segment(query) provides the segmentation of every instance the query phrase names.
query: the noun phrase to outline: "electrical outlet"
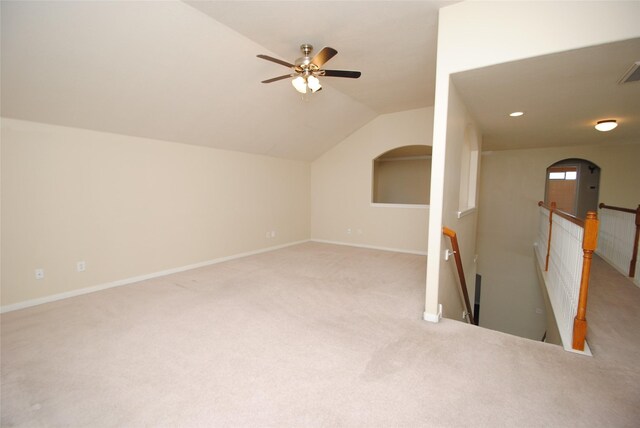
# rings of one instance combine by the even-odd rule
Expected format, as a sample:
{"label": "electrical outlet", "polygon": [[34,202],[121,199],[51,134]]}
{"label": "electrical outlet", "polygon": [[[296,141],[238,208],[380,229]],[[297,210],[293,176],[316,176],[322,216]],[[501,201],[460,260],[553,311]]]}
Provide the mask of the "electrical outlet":
{"label": "electrical outlet", "polygon": [[536,308],[535,312],[537,313],[535,314],[542,314],[543,312],[544,311],[540,308]]}
{"label": "electrical outlet", "polygon": [[84,272],[86,269],[86,262],[84,261],[78,261],[77,264],[77,272]]}
{"label": "electrical outlet", "polygon": [[35,278],[36,280],[40,280],[44,278],[44,270],[40,268],[35,270]]}
{"label": "electrical outlet", "polygon": [[347,228],[347,234],[351,235],[352,234],[352,230],[351,228]]}

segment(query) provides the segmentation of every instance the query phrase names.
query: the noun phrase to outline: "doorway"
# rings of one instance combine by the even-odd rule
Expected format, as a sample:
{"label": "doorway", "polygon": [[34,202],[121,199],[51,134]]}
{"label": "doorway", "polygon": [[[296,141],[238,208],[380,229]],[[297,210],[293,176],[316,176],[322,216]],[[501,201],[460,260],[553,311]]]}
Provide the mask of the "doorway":
{"label": "doorway", "polygon": [[555,163],[546,169],[545,203],[549,204],[554,201],[559,209],[584,220],[588,211],[597,211],[599,195],[600,167],[590,161],[582,159],[566,159]]}

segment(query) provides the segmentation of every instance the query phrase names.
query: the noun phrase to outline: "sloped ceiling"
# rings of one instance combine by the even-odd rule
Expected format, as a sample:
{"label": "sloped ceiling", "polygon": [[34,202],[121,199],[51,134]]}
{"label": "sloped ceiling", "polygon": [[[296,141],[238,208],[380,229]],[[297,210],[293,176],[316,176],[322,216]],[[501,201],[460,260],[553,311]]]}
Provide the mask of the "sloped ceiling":
{"label": "sloped ceiling", "polygon": [[[448,1],[288,1],[281,2],[263,1],[219,1],[215,2],[187,1],[194,7],[251,39],[290,62],[301,56],[299,46],[303,43],[311,43],[316,51],[325,46],[335,47],[340,53],[326,65],[330,69],[353,69],[362,71],[363,75],[357,82],[346,79],[323,79],[327,83],[379,113],[388,113],[433,105],[434,93],[437,29],[437,12],[440,7],[456,2]],[[286,69],[272,64],[264,78],[287,73]]]}
{"label": "sloped ceiling", "polygon": [[[378,114],[433,105],[437,8],[450,2],[197,2],[188,4],[180,1],[101,2],[1,2],[2,24],[1,104],[2,116],[19,119],[303,160],[313,160]],[[286,73],[287,69],[255,57],[259,53],[294,61],[301,43],[310,43],[319,48],[328,44],[340,52],[329,64],[334,69],[362,70],[363,78],[323,81],[324,91],[302,98],[286,80],[266,85],[259,81]]]}

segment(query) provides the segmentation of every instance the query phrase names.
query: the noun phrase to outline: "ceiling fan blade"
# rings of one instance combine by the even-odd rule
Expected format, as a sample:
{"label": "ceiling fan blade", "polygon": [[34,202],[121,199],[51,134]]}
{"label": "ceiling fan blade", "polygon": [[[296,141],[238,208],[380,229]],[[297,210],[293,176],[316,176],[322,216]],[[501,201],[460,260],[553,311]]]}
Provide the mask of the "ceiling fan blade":
{"label": "ceiling fan blade", "polygon": [[276,77],[262,81],[261,83],[269,83],[285,79],[293,76],[293,74],[286,74],[288,75],[284,75]]}
{"label": "ceiling fan blade", "polygon": [[357,71],[337,70],[322,70],[324,71],[323,75],[329,77],[333,77],[354,78],[358,78],[361,76],[361,72]]}
{"label": "ceiling fan blade", "polygon": [[275,58],[265,55],[257,55],[257,57],[266,60],[285,66],[290,68],[294,68],[296,66],[285,61]]}
{"label": "ceiling fan blade", "polygon": [[311,61],[311,63],[315,65],[320,68],[325,63],[335,56],[338,52],[334,49],[330,47],[325,47],[315,55]]}

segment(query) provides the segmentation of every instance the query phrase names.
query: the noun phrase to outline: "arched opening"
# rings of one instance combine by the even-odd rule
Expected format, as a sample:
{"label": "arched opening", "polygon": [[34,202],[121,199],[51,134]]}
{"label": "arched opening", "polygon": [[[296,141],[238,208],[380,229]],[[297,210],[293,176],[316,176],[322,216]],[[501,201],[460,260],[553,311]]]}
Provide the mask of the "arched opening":
{"label": "arched opening", "polygon": [[558,209],[574,215],[579,218],[585,218],[587,211],[597,211],[598,205],[600,173],[600,167],[588,160],[571,158],[562,160],[553,164],[546,169],[545,203],[555,202]]}
{"label": "arched opening", "polygon": [[429,205],[429,201],[431,170],[431,147],[424,145],[413,145],[399,147],[385,152],[373,160],[372,203],[389,204]]}

